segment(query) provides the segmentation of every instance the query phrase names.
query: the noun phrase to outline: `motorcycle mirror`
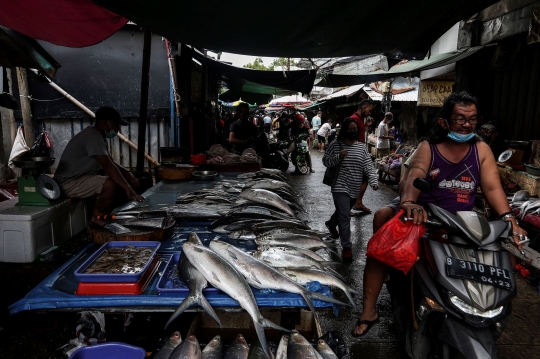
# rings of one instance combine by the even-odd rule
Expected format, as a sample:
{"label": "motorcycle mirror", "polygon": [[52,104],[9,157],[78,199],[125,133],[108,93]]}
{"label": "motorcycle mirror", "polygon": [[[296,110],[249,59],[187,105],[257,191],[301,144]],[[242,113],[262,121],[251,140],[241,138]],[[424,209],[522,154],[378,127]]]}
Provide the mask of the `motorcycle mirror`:
{"label": "motorcycle mirror", "polygon": [[432,191],[432,187],[431,183],[426,180],[425,178],[419,177],[413,181],[413,186],[423,192],[428,193],[430,194]]}

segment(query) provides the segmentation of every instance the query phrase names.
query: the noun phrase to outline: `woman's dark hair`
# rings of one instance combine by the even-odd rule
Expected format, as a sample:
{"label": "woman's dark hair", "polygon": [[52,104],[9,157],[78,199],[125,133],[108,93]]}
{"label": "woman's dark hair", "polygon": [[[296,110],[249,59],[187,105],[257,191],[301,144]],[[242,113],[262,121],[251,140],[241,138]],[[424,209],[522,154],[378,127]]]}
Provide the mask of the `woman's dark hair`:
{"label": "woman's dark hair", "polygon": [[[464,106],[475,105],[478,109],[478,102],[477,98],[470,94],[466,92],[456,92],[458,93],[453,93],[449,96],[445,100],[439,116],[433,120],[433,125],[429,139],[428,143],[435,144],[442,143],[447,138],[449,131],[440,126],[437,119],[441,118],[446,119],[449,123],[453,112],[456,105],[466,105]],[[467,142],[473,144],[479,140],[478,136],[477,136]]]}
{"label": "woman's dark hair", "polygon": [[358,126],[357,122],[352,118],[348,117],[344,119],[340,126],[340,129],[337,139],[342,141],[343,140],[346,138],[346,135],[348,131],[348,127],[351,122],[356,124],[358,128]]}

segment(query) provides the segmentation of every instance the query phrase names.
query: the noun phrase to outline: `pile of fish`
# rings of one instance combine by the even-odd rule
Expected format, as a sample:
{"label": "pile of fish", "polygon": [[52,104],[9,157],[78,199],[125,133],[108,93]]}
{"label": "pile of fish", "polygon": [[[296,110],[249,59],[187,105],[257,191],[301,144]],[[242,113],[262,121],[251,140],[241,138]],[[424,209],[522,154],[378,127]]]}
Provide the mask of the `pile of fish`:
{"label": "pile of fish", "polygon": [[193,334],[189,336],[183,342],[179,332],[174,332],[168,340],[163,345],[153,359],[263,359],[337,359],[336,355],[324,340],[320,339],[315,347],[299,333],[295,332],[288,335],[283,335],[275,353],[271,352],[265,352],[264,348],[269,347],[267,343],[263,346],[257,337],[253,339],[250,346],[242,334],[238,334],[234,340],[230,343],[226,349],[224,343],[219,335],[215,336],[202,350],[198,340]]}
{"label": "pile of fish", "polygon": [[[298,283],[307,283],[307,280],[331,283],[347,291],[353,291],[331,275],[324,275],[324,264],[300,252],[295,252],[295,260],[302,257],[305,261],[305,269],[310,268],[309,264],[319,266],[319,272],[296,272],[284,265],[281,271],[273,267],[272,258],[263,255],[262,259],[257,255],[251,255],[226,242],[215,240],[210,243],[209,248],[203,245],[196,233],[191,233],[188,239],[183,245],[183,251],[177,268],[179,276],[186,284],[191,291],[166,323],[166,327],[191,305],[198,304],[221,326],[220,320],[204,297],[202,291],[209,283],[234,299],[251,317],[257,334],[264,352],[269,356],[269,351],[266,344],[264,328],[268,327],[287,332],[289,331],[266,319],[261,314],[251,288],[278,290],[301,295],[310,309],[315,311],[312,301],[314,299],[342,305],[347,304],[319,293],[310,291]],[[284,247],[282,253],[294,252],[294,248]],[[282,260],[278,254],[276,261]],[[263,250],[257,253],[265,253]]]}
{"label": "pile of fish", "polygon": [[144,247],[136,247],[128,244],[127,246],[118,248],[111,248],[107,249],[85,270],[84,274],[132,274],[140,272],[144,268],[154,252],[154,248]]}
{"label": "pile of fish", "polygon": [[524,190],[519,190],[521,191],[516,192],[512,198],[510,202],[511,208],[519,210],[518,218],[522,218],[528,213],[533,214],[540,215],[540,198],[533,198],[529,196],[529,192]]}

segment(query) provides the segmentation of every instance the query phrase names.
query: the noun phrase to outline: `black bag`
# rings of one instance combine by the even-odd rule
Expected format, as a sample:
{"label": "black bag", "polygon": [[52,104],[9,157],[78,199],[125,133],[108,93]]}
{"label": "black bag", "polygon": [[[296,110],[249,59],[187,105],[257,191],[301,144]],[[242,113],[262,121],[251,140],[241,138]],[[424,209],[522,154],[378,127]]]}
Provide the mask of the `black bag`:
{"label": "black bag", "polygon": [[318,338],[324,340],[339,359],[349,359],[349,354],[345,343],[343,338],[340,333],[341,332],[335,331],[329,331],[320,338]]}
{"label": "black bag", "polygon": [[[335,185],[341,166],[342,159],[336,166],[330,168],[326,168],[324,175],[323,182],[323,184],[333,187]],[[342,150],[341,141],[337,140],[340,147],[340,150]]]}

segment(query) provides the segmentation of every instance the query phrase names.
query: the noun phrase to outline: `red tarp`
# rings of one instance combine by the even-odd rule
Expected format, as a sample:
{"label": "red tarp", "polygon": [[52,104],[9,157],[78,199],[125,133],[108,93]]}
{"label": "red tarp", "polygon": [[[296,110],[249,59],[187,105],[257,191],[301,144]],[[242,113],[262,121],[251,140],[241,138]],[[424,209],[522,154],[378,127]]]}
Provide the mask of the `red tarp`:
{"label": "red tarp", "polygon": [[81,47],[93,45],[102,41],[110,36],[127,23],[127,19],[86,0],[11,0],[2,2],[0,6],[0,24],[17,31],[32,38],[43,40],[59,45],[71,47]]}

